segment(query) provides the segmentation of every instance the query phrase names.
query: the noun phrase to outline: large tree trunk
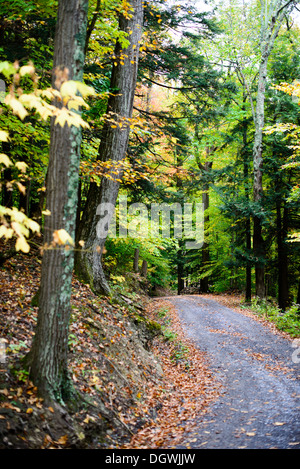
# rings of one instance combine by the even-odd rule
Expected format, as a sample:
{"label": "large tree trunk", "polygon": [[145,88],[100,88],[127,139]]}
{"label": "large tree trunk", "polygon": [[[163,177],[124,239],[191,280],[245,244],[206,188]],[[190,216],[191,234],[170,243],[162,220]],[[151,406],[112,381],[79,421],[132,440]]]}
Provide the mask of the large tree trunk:
{"label": "large tree trunk", "polygon": [[[30,369],[30,374],[33,381],[37,386],[40,394],[47,399],[61,402],[71,397],[72,391],[68,377],[67,360],[70,309],[71,285],[73,266],[73,250],[64,246],[53,249],[45,248],[43,256],[37,326],[31,350],[25,360]],[[64,229],[74,240],[78,191],[81,132],[80,128],[74,127],[55,125],[52,118],[49,163],[46,183],[47,197],[47,208],[52,214],[45,218],[45,245],[49,245],[53,240],[53,233],[57,230]],[[84,48],[87,20],[88,0],[59,0],[54,52],[54,60],[53,87],[58,89],[65,79],[82,81],[84,57]],[[60,70],[60,81],[57,71]]]}
{"label": "large tree trunk", "polygon": [[[113,67],[110,86],[111,94],[108,102],[107,117],[103,127],[102,137],[99,149],[99,160],[106,162],[111,160],[117,163],[122,162],[126,155],[128,144],[133,106],[137,78],[139,47],[142,32],[143,12],[142,0],[131,0],[131,4],[134,10],[131,17],[120,15],[119,22],[120,31],[131,32],[129,36],[130,46],[124,50],[119,42],[117,42],[115,52],[116,60]],[[120,181],[123,172],[120,167],[115,175],[113,167],[102,179],[100,188],[92,182],[88,193],[86,206],[82,217],[77,239],[85,242],[84,249],[80,250],[76,256],[76,272],[80,278],[88,282],[96,293],[110,295],[110,289],[102,267],[102,254],[107,236],[107,229],[115,207],[120,185]]]}
{"label": "large tree trunk", "polygon": [[283,21],[286,14],[290,12],[295,2],[292,0],[288,1],[282,0],[261,0],[261,26],[260,37],[261,59],[259,68],[258,85],[256,97],[255,130],[253,153],[253,160],[254,182],[253,189],[254,201],[257,206],[257,213],[253,219],[254,226],[253,235],[253,244],[254,254],[256,258],[255,272],[256,276],[256,295],[260,298],[264,298],[266,293],[265,282],[265,248],[262,233],[262,223],[263,215],[262,208],[263,186],[263,139],[264,117],[265,92],[266,86],[268,61]]}
{"label": "large tree trunk", "polygon": [[[250,215],[247,215],[245,223],[245,236],[247,256],[245,282],[246,280],[245,291],[245,302],[251,302],[252,290],[252,282],[251,275],[252,271],[251,262],[249,259],[249,257],[252,245],[251,240],[251,222]],[[250,198],[249,169],[248,146],[248,125],[247,120],[248,119],[244,118],[243,123],[243,148],[242,152],[243,156],[243,169],[244,181],[245,195],[247,203],[247,206],[249,206]],[[246,103],[247,97],[245,90],[244,91],[243,102]],[[243,106],[243,111],[247,110],[246,109],[245,104]]]}
{"label": "large tree trunk", "polygon": [[[265,57],[260,66],[257,97],[256,118],[256,127],[254,143],[253,156],[254,180],[253,192],[254,200],[259,208],[261,209],[263,193],[263,178],[262,174],[263,168],[263,156],[262,139],[264,123],[264,112],[265,92],[267,72],[267,65],[268,57]],[[256,296],[263,299],[265,296],[265,271],[264,262],[265,252],[264,243],[262,235],[262,226],[260,214],[256,214],[253,219],[253,243],[254,255],[256,259],[255,269],[256,289]]]}

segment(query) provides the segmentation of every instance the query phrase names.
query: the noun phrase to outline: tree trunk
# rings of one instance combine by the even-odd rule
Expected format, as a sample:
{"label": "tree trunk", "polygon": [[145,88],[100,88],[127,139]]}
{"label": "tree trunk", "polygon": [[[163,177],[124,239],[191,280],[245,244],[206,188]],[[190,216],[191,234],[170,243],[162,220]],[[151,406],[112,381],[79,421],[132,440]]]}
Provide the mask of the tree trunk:
{"label": "tree trunk", "polygon": [[254,254],[256,258],[255,270],[256,284],[256,295],[260,298],[264,298],[266,293],[265,282],[265,248],[262,233],[262,224],[263,212],[262,208],[263,186],[263,146],[264,108],[268,61],[285,16],[293,7],[295,1],[275,0],[268,1],[266,0],[261,0],[261,24],[260,39],[261,59],[259,69],[258,84],[256,98],[255,125],[255,131],[253,151],[253,172],[254,176],[253,191],[254,201],[257,207],[257,212],[253,219],[254,226],[253,237],[253,244]]}
{"label": "tree trunk", "polygon": [[[255,129],[255,133],[253,153],[254,182],[253,191],[254,202],[257,204],[257,211],[262,209],[263,185],[262,181],[263,177],[263,156],[262,139],[264,123],[264,112],[265,92],[267,72],[267,65],[268,57],[265,57],[262,61],[260,66],[258,86]],[[254,255],[256,259],[255,268],[256,290],[256,296],[263,299],[265,296],[265,271],[264,262],[265,252],[264,243],[262,235],[262,218],[258,212],[253,218],[253,245]]]}
{"label": "tree trunk", "polygon": [[[251,302],[252,290],[251,262],[247,260],[246,271],[246,282],[245,301],[247,302]],[[248,217],[246,221],[246,244],[247,252],[250,253],[251,247],[251,224],[250,217]]]}
{"label": "tree trunk", "polygon": [[[73,250],[65,246],[52,249],[46,248],[43,255],[38,316],[36,331],[31,349],[25,360],[30,370],[30,376],[38,388],[39,392],[45,399],[61,402],[69,399],[72,395],[72,388],[68,377],[67,360],[70,309],[71,287],[73,264]],[[50,210],[51,215],[45,218],[45,247],[52,242],[54,230],[64,229],[74,240],[78,191],[81,129],[67,124],[63,127],[55,124],[52,118],[49,163],[46,184],[46,193],[47,201],[46,208]],[[53,87],[58,89],[65,79],[82,81],[84,57],[84,48],[87,20],[88,0],[59,0],[54,50],[53,79]],[[58,85],[58,75],[56,70],[60,71],[61,80]]]}
{"label": "tree trunk", "polygon": [[297,296],[296,303],[298,306],[297,313],[300,317],[300,279],[298,283],[298,287]]}
{"label": "tree trunk", "polygon": [[143,260],[141,270],[141,275],[146,278],[147,277],[148,263],[146,260]]}
{"label": "tree trunk", "polygon": [[281,309],[285,311],[288,305],[289,298],[288,277],[288,259],[286,242],[288,226],[287,225],[287,210],[284,206],[283,213],[283,218],[281,212],[281,202],[282,201],[278,200],[276,205],[277,217],[277,238],[278,260],[278,304]]}
{"label": "tree trunk", "polygon": [[[245,302],[251,302],[252,290],[252,286],[251,271],[252,273],[251,263],[249,259],[251,248],[251,222],[250,215],[247,215],[245,226],[246,256],[247,254],[246,269],[246,275]],[[249,178],[249,172],[248,149],[248,125],[246,117],[244,118],[243,123],[243,151],[242,149],[243,157],[243,170],[244,180],[245,194],[248,207],[250,201]],[[244,89],[243,102],[246,103],[247,96]],[[243,104],[243,111],[246,111],[246,106]]]}
{"label": "tree trunk", "polygon": [[[208,213],[209,205],[209,185],[205,183],[203,186],[202,196],[202,200],[204,212],[204,230],[205,234],[202,249],[202,271],[205,271],[209,264],[210,259],[209,244],[207,241],[207,232],[209,225],[209,217]],[[200,291],[203,293],[208,293],[209,289],[209,278],[210,277],[206,276],[200,279]],[[206,161],[203,167],[204,171],[207,172],[211,170],[213,162]],[[215,151],[214,147],[213,149],[207,149],[207,156],[208,156]]]}
{"label": "tree trunk", "polygon": [[135,273],[138,273],[139,271],[139,250],[137,247],[135,250],[134,257],[133,268]]}
{"label": "tree trunk", "polygon": [[178,254],[177,265],[177,292],[179,296],[184,288],[184,263],[183,252],[180,250],[179,249],[177,256]]}
{"label": "tree trunk", "polygon": [[[141,38],[143,18],[143,8],[141,0],[134,0],[130,2],[134,10],[131,18],[120,15],[119,22],[119,29],[125,32],[132,31],[129,37],[130,43],[128,48],[124,50],[118,41],[115,50],[116,60],[113,67],[110,86],[111,94],[108,101],[107,118],[104,124],[99,151],[99,159],[104,162],[113,161],[117,164],[123,161],[126,155],[128,144],[138,68],[139,43]],[[102,267],[102,255],[110,221],[116,204],[121,178],[123,173],[120,166],[116,176],[114,167],[102,179],[100,187],[92,182],[88,193],[86,206],[83,214],[77,239],[85,241],[84,249],[79,250],[76,256],[76,271],[80,278],[90,283],[92,289],[99,294],[110,295],[110,289]]]}

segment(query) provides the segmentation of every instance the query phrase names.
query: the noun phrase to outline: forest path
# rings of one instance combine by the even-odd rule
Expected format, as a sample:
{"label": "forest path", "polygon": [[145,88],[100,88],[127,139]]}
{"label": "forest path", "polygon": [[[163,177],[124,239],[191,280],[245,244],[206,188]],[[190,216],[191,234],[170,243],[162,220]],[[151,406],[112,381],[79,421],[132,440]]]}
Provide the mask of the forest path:
{"label": "forest path", "polygon": [[216,378],[221,384],[221,394],[203,417],[199,417],[199,424],[192,434],[187,435],[191,448],[224,449],[230,448],[265,449],[273,448],[284,449],[300,449],[300,396],[299,377],[300,365],[293,357],[299,358],[291,341],[273,332],[270,328],[247,316],[239,313],[220,304],[216,301],[198,296],[189,295],[164,298],[173,304],[188,338],[192,340],[199,349],[207,354],[209,365]]}

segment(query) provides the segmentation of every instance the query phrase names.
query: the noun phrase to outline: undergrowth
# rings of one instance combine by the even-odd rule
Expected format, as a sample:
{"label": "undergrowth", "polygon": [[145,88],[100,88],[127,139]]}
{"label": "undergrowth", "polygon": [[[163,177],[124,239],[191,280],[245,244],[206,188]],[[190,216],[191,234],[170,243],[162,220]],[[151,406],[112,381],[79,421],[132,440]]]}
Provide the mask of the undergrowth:
{"label": "undergrowth", "polygon": [[300,317],[299,306],[298,304],[294,304],[284,312],[279,308],[277,304],[269,300],[261,300],[257,298],[254,298],[251,303],[251,305],[243,305],[242,307],[246,309],[251,309],[254,313],[263,318],[275,324],[278,329],[289,334],[292,338],[300,337]]}
{"label": "undergrowth", "polygon": [[177,333],[172,330],[169,326],[171,325],[171,319],[168,315],[168,308],[161,308],[157,313],[158,317],[162,323],[161,327],[161,331],[165,340],[171,343],[171,353],[170,357],[171,361],[176,363],[180,362],[184,364],[186,369],[190,368],[189,367],[189,362],[188,358],[189,354],[189,348],[178,339]]}

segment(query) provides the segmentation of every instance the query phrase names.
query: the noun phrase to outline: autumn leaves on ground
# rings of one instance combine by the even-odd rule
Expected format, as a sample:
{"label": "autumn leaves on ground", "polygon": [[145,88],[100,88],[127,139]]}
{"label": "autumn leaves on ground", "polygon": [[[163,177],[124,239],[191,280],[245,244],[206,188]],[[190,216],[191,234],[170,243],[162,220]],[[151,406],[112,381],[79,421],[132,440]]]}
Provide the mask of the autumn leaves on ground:
{"label": "autumn leaves on ground", "polygon": [[[130,294],[116,303],[95,296],[88,286],[73,279],[72,310],[69,339],[69,369],[74,385],[80,396],[81,404],[71,412],[63,414],[53,406],[48,406],[38,397],[37,390],[28,378],[28,373],[22,368],[22,358],[29,351],[36,323],[37,309],[33,300],[39,287],[40,259],[34,250],[28,255],[20,254],[5,263],[0,270],[2,290],[0,324],[0,335],[5,344],[5,354],[1,361],[0,406],[0,448],[171,448],[182,440],[187,423],[191,431],[193,417],[207,411],[207,406],[217,395],[218,387],[205,363],[205,357],[185,339],[175,313],[168,303],[159,299],[151,300],[139,289],[139,293]],[[127,278],[136,289],[139,283],[137,275]]]}

